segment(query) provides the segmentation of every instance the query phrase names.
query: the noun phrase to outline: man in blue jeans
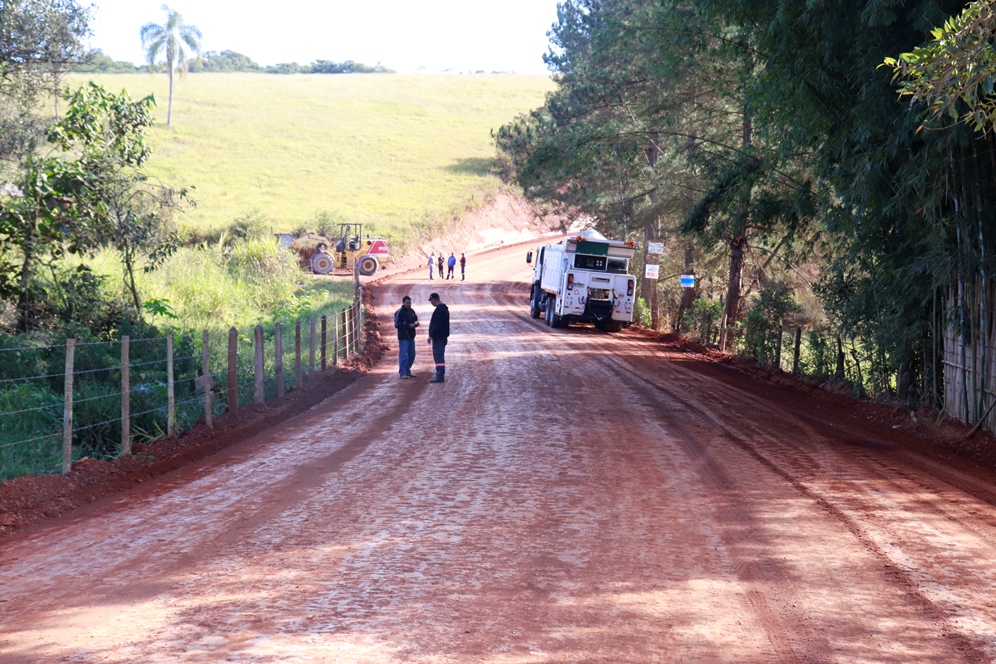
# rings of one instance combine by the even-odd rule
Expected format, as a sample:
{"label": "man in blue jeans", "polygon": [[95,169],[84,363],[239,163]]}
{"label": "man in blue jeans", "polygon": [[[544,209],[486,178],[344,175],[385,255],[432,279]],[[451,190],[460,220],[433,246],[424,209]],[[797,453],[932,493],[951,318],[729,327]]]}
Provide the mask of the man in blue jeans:
{"label": "man in blue jeans", "polygon": [[416,330],[419,325],[417,314],[411,307],[411,300],[410,296],[404,296],[402,306],[395,312],[394,323],[398,332],[399,350],[399,379],[406,379],[415,377],[410,371],[416,356],[415,343]]}
{"label": "man in blue jeans", "polygon": [[441,302],[438,293],[432,293],[428,301],[435,307],[430,321],[428,334],[436,369],[436,373],[429,383],[443,383],[445,379],[445,349],[450,331],[449,326],[449,314],[447,306]]}

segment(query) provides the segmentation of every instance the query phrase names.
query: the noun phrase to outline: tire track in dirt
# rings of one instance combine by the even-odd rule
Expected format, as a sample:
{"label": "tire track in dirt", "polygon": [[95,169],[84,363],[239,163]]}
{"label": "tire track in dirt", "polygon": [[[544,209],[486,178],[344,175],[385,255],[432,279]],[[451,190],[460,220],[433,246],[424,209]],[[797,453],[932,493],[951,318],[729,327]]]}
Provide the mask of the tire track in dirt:
{"label": "tire track in dirt", "polygon": [[[523,248],[472,257],[469,282],[431,282],[413,273],[392,275],[372,287],[382,328],[408,292],[423,322],[414,381],[397,380],[394,350],[341,396],[203,464],[142,487],[67,523],[54,523],[0,549],[0,660],[8,661],[153,662],[201,661],[500,662],[910,662],[986,661],[986,646],[971,637],[995,626],[985,585],[975,588],[945,576],[945,570],[985,569],[993,560],[989,506],[919,473],[890,450],[855,447],[867,432],[837,409],[806,413],[806,399],[780,400],[780,391],[663,351],[645,338],[575,328],[553,332],[527,314]],[[454,315],[446,384],[427,385],[431,356],[425,343],[429,291],[439,291]],[[949,550],[978,561],[946,560],[925,544],[918,552],[910,540],[926,530],[957,539]],[[897,535],[895,551],[882,540]]]}
{"label": "tire track in dirt", "polygon": [[[883,551],[880,534],[859,525],[860,514],[847,494],[821,483],[823,491],[804,476],[800,478],[797,468],[805,468],[809,461],[807,455],[812,448],[826,447],[840,440],[819,433],[827,427],[807,415],[806,420],[812,420],[815,428],[805,426],[810,432],[806,445],[790,443],[791,437],[784,435],[785,425],[796,418],[793,412],[779,413],[779,437],[751,437],[752,429],[759,429],[753,422],[763,421],[766,408],[753,411],[749,417],[736,416],[736,423],[723,423],[716,413],[739,414],[739,409],[722,409],[723,398],[715,395],[710,406],[699,407],[700,412],[711,413],[711,419],[725,430],[731,441],[743,448],[841,520],[861,543],[882,560],[883,566],[928,613],[932,618],[947,626],[944,631],[955,643],[957,648],[983,659],[982,651],[992,656],[992,646],[984,629],[979,629],[978,625],[991,624],[993,617],[989,611],[982,621],[972,616],[963,616],[941,606],[960,606],[968,602],[953,601],[948,597],[938,604],[918,589],[923,581],[918,571],[932,566],[911,564]],[[871,453],[859,451],[846,457],[837,449],[823,455],[831,467],[845,470],[835,472],[837,476],[859,477],[865,475],[892,485],[899,495],[913,496],[922,509],[908,507],[900,512],[920,514],[932,512],[964,528],[986,542],[992,541],[992,530],[986,533],[939,509],[938,505],[949,501],[919,498],[919,492],[909,486],[900,486],[901,482],[911,483],[914,475],[889,467]],[[972,559],[972,550],[982,553],[988,549],[988,545],[971,545],[961,542],[967,559]],[[973,572],[964,568],[958,572],[968,578],[985,579],[982,569],[987,569],[986,563],[980,563],[980,570]],[[765,405],[740,390],[739,400],[752,408]],[[657,390],[672,392],[656,376],[652,379],[640,376]],[[694,400],[670,394],[690,408],[697,408]],[[937,495],[936,481],[929,485],[921,481],[919,485]],[[865,495],[866,506],[875,502],[875,496]],[[955,622],[970,623],[969,628],[955,626]],[[991,582],[979,583],[979,588],[991,587]],[[989,556],[979,555],[979,559],[984,560]],[[799,464],[797,457],[806,458]],[[888,512],[884,505],[879,511]],[[681,381],[684,388],[689,381]]]}

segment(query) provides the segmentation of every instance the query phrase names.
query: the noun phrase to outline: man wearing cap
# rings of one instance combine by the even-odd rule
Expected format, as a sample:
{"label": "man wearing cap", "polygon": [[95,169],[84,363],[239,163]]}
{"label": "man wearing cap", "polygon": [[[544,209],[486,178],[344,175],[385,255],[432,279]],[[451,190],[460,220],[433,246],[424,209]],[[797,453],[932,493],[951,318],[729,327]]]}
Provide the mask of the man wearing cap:
{"label": "man wearing cap", "polygon": [[450,331],[449,326],[449,314],[447,306],[441,302],[438,293],[432,293],[429,298],[429,302],[435,307],[431,317],[428,331],[429,343],[432,348],[433,357],[436,367],[436,373],[429,383],[443,383],[445,375],[445,349]]}

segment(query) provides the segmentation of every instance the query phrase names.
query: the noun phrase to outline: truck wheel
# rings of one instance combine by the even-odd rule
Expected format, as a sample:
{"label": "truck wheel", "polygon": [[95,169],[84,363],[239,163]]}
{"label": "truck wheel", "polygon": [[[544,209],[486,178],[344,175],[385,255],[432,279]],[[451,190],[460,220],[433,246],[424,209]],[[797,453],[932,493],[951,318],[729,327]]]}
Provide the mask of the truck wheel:
{"label": "truck wheel", "polygon": [[360,275],[369,276],[375,274],[379,266],[378,260],[373,256],[367,255],[359,259],[358,267],[357,269]]}
{"label": "truck wheel", "polygon": [[620,331],[622,327],[620,321],[610,320],[605,322],[605,326],[604,328],[606,332],[615,333]]}
{"label": "truck wheel", "polygon": [[333,261],[331,257],[324,253],[316,253],[311,260],[312,271],[317,274],[327,274],[333,269]]}
{"label": "truck wheel", "polygon": [[538,286],[534,285],[531,290],[530,311],[531,318],[538,319],[541,313],[538,300],[539,296],[539,290]]}
{"label": "truck wheel", "polygon": [[555,314],[556,299],[555,296],[549,295],[547,299],[547,318],[549,326],[555,329],[562,327],[561,318]]}

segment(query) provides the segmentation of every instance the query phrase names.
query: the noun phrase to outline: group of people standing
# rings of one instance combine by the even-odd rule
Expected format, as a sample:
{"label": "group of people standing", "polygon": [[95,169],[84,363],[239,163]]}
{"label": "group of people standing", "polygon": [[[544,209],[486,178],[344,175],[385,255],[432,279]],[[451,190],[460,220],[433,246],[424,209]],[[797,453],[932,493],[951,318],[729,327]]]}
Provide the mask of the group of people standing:
{"label": "group of people standing", "polygon": [[[406,295],[402,301],[402,306],[395,312],[394,321],[399,343],[399,379],[409,379],[417,377],[411,371],[416,356],[415,339],[419,325],[418,315],[411,306],[411,297]],[[428,332],[428,342],[431,347],[435,366],[435,373],[429,383],[445,383],[445,350],[450,331],[448,306],[441,301],[439,294],[434,292],[428,298],[434,309],[430,321]],[[463,252],[458,260],[452,251],[446,260],[441,253],[437,258],[433,251],[428,257],[429,278],[434,279],[433,271],[437,268],[440,279],[452,279],[458,262],[460,266],[461,281],[465,280],[466,268],[466,257]]]}
{"label": "group of people standing", "polygon": [[[398,332],[399,348],[399,379],[416,378],[411,370],[416,356],[415,339],[419,322],[417,314],[411,306],[411,297],[406,295],[402,301],[402,306],[395,312],[394,323]],[[445,383],[445,349],[450,332],[448,307],[440,299],[439,293],[432,293],[429,297],[429,301],[434,307],[428,330],[428,342],[431,347],[435,366],[435,375],[428,381],[432,383]]]}
{"label": "group of people standing", "polygon": [[[448,279],[455,278],[454,271],[458,261],[460,265],[461,281],[465,280],[466,262],[466,255],[462,252],[459,261],[452,251],[445,261],[442,252],[437,258],[433,251],[428,255],[429,280],[433,279],[433,273],[434,267],[438,267],[438,274],[441,279]],[[447,270],[444,278],[444,266]]]}

